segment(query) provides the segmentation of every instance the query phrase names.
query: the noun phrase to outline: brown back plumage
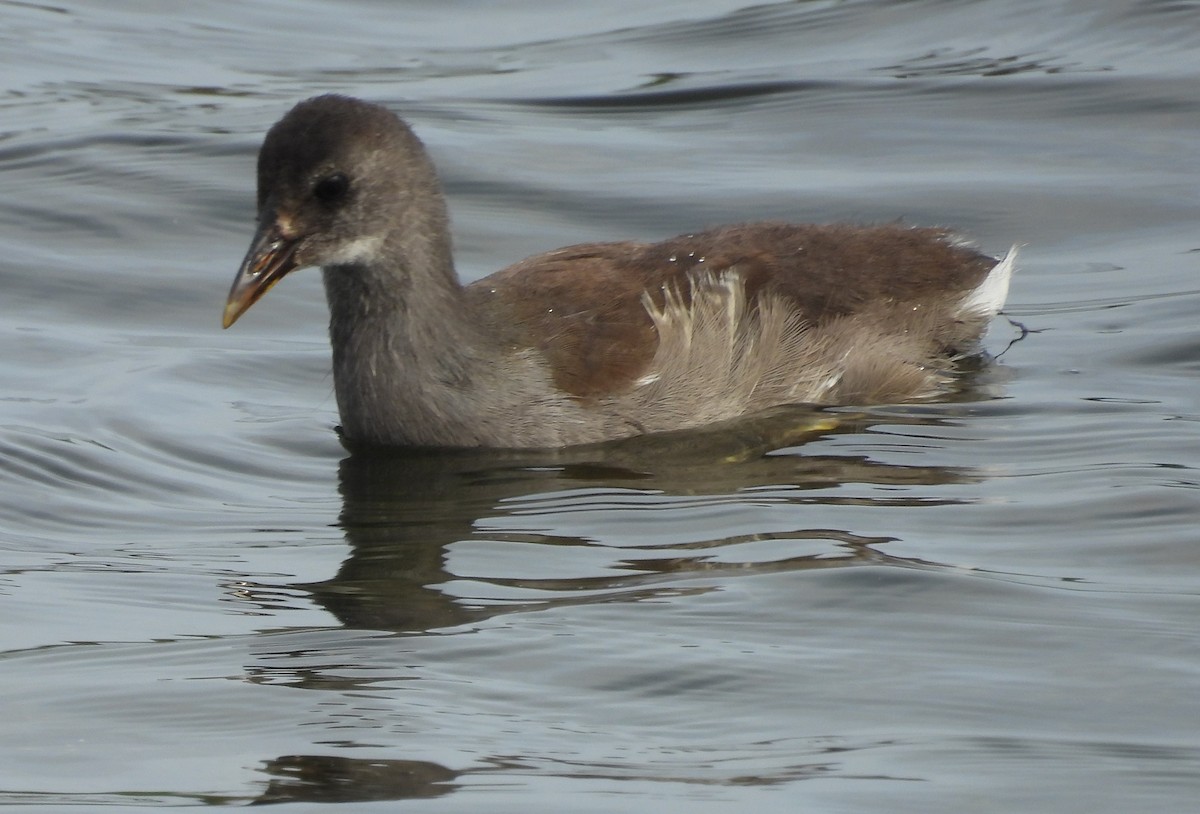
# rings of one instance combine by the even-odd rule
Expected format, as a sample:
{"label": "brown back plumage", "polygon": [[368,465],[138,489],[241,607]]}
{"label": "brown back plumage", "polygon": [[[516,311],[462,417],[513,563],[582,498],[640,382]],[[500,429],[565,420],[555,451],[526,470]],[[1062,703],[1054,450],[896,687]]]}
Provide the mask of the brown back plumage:
{"label": "brown back plumage", "polygon": [[[642,299],[645,292],[661,308],[667,288],[679,293],[685,305],[690,302],[693,284],[732,268],[741,277],[752,309],[763,296],[777,297],[806,325],[817,328],[838,319],[869,315],[870,331],[880,335],[912,329],[913,306],[935,313],[940,303],[952,308],[983,280],[996,261],[959,244],[945,230],[902,226],[804,225],[763,223],[719,228],[651,244],[629,242],[580,244],[530,257],[472,284],[467,290],[479,313],[505,315],[504,324],[489,326],[515,346],[536,348],[548,360],[560,389],[585,399],[625,391],[647,370],[657,347],[656,330]],[[976,325],[956,330],[952,317],[946,325],[922,325],[946,351],[975,337]]]}

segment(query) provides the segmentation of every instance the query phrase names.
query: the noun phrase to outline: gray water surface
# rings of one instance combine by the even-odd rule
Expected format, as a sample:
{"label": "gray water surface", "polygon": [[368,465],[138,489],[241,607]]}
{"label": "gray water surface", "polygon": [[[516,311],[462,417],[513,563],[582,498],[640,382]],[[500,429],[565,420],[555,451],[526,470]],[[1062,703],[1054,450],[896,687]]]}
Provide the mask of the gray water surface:
{"label": "gray water surface", "polygon": [[[305,811],[358,801],[368,810],[543,812],[1068,812],[1191,811],[1200,792],[1200,331],[1200,6],[1190,2],[720,2],[211,2],[181,4],[0,2],[0,699],[0,804],[72,811],[289,801]],[[995,357],[942,403],[784,413],[738,428],[569,455],[347,453],[338,442],[319,274],[293,274],[229,332],[218,329],[224,297],[252,232],[254,155],[265,129],[297,100],[324,91],[363,96],[401,111],[430,147],[450,194],[460,272],[471,280],[531,253],[584,240],[661,238],[718,223],[766,218],[955,225],[991,254],[1023,245],[1009,306],[986,342]]]}

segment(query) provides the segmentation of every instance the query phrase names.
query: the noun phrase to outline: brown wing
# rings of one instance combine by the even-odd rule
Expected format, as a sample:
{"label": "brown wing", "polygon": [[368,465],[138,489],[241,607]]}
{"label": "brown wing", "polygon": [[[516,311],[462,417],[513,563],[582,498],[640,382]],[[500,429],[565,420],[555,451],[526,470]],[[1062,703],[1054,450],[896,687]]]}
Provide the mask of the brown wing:
{"label": "brown wing", "polygon": [[479,313],[494,321],[490,327],[513,346],[537,348],[546,358],[561,390],[586,398],[626,390],[649,365],[657,345],[656,332],[641,300],[645,291],[661,305],[663,286],[673,287],[688,301],[688,277],[699,279],[702,271],[716,273],[736,267],[751,299],[768,292],[790,301],[805,321],[814,324],[869,307],[875,312],[883,305],[926,304],[960,299],[983,280],[996,261],[956,243],[946,230],[900,226],[800,225],[766,223],[719,228],[651,244],[626,242],[577,245],[533,256],[472,284],[467,290]]}
{"label": "brown wing", "polygon": [[635,262],[646,245],[634,243],[581,244],[531,257],[468,286],[467,293],[478,306],[475,311],[497,321],[489,327],[515,347],[533,347],[542,353],[553,371],[557,387],[585,399],[628,388],[651,361],[657,344],[656,332],[641,300],[642,292],[658,284],[659,270]]}

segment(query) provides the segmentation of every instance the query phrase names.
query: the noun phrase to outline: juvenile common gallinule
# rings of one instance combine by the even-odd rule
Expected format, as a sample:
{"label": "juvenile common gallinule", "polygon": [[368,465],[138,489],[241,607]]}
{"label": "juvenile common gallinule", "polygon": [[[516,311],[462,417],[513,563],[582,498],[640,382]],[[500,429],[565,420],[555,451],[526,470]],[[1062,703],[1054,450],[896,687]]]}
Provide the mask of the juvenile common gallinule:
{"label": "juvenile common gallinule", "polygon": [[344,435],[355,442],[394,445],[477,447],[556,447],[705,425],[788,403],[851,404],[927,399],[944,389],[954,359],[970,352],[1006,297],[1016,250],[999,261],[974,251],[943,229],[900,226],[752,224],[716,228],[651,244],[632,242],[580,244],[536,255],[464,287],[455,274],[443,191],[421,142],[399,118],[378,104],[327,94],[299,103],[268,132],[258,158],[258,229],[228,298],[223,321],[227,328],[277,281],[295,268],[322,266],[329,309],[334,381]]}

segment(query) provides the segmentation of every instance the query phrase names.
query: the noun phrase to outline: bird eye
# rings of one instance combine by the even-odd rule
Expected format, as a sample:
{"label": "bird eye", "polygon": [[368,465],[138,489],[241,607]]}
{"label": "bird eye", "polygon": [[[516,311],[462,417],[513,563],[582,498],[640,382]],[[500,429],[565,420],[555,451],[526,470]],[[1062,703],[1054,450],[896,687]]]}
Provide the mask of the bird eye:
{"label": "bird eye", "polygon": [[326,204],[334,203],[345,197],[351,183],[345,174],[338,172],[324,177],[315,183],[313,190],[313,196],[320,202]]}

